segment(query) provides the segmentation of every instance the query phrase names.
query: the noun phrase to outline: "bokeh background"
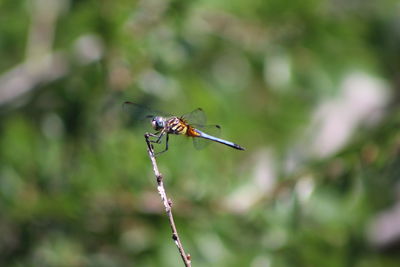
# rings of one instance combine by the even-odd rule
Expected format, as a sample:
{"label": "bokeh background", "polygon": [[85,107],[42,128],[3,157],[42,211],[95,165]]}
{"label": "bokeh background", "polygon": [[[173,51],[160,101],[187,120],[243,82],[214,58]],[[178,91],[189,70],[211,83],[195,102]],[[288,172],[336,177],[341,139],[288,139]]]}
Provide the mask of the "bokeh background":
{"label": "bokeh background", "polygon": [[158,158],[160,170],[164,174],[167,191],[173,202],[177,225],[185,248],[192,256],[194,266],[399,266],[400,222],[400,132],[399,92],[400,78],[400,6],[397,0],[345,0],[261,1],[220,0],[214,1],[136,0],[1,0],[0,5],[0,266],[181,266],[182,262],[171,237],[169,225],[158,194],[143,135],[149,128],[126,117],[121,104],[128,100],[171,113],[182,114],[201,106],[207,113],[209,122],[223,125],[222,137],[247,147],[244,153],[215,143],[203,150],[195,150],[189,139],[172,137],[170,151]]}

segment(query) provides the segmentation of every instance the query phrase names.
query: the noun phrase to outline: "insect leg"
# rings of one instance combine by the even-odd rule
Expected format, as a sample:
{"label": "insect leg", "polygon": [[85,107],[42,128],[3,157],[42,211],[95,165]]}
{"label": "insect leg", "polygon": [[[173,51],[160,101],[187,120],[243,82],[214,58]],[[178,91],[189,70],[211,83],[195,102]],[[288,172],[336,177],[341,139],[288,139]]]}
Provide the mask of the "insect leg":
{"label": "insect leg", "polygon": [[166,146],[164,150],[156,153],[155,155],[158,155],[167,151],[168,149],[169,134],[167,134],[166,137]]}
{"label": "insect leg", "polygon": [[153,137],[157,137],[157,139],[155,140],[148,140],[152,143],[155,143],[160,144],[161,142],[162,137],[166,134],[165,133],[163,130],[162,132],[154,134],[148,133],[148,136]]}

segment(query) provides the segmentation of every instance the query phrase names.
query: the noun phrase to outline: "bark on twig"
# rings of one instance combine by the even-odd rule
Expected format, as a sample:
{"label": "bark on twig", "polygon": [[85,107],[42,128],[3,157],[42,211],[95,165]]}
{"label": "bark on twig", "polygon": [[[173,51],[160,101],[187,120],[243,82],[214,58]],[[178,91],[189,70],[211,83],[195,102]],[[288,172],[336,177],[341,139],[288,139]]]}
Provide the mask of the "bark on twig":
{"label": "bark on twig", "polygon": [[157,164],[154,153],[153,147],[149,139],[150,135],[145,133],[145,138],[147,145],[147,150],[153,166],[153,170],[156,178],[157,184],[157,189],[159,193],[167,214],[172,232],[172,238],[178,249],[184,263],[185,267],[191,267],[191,261],[190,254],[186,254],[184,250],[183,246],[180,240],[174,220],[172,212],[172,202],[167,197],[163,182],[163,175],[159,172]]}

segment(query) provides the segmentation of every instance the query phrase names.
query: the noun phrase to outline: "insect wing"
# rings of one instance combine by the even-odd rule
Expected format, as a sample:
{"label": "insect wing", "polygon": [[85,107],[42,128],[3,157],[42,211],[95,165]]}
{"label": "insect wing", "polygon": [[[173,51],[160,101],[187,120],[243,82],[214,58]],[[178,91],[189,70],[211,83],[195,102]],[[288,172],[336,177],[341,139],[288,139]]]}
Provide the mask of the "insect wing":
{"label": "insect wing", "polygon": [[192,125],[196,125],[202,127],[204,127],[206,124],[207,120],[206,116],[204,112],[201,108],[197,108],[191,112],[180,117],[183,119],[188,122],[188,124]]}
{"label": "insect wing", "polygon": [[125,114],[126,120],[129,124],[135,124],[139,123],[148,122],[153,118],[156,116],[161,116],[166,117],[171,116],[171,115],[158,111],[151,109],[143,105],[127,101],[123,103],[123,109]]}
{"label": "insect wing", "polygon": [[[219,137],[221,132],[221,127],[218,125],[210,125],[202,126],[198,125],[194,124],[196,125],[191,125],[194,127],[202,132],[203,132],[214,137]],[[199,150],[204,148],[213,142],[211,140],[199,137],[194,137],[193,140],[193,144],[195,148]]]}

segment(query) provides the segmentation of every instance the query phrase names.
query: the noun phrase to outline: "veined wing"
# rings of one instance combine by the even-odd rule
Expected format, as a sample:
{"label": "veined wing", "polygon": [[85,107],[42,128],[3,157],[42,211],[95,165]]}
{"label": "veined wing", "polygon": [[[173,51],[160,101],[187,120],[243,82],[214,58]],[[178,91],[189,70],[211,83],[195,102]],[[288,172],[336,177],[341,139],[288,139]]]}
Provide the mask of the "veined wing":
{"label": "veined wing", "polygon": [[123,103],[123,109],[128,116],[129,116],[128,120],[134,122],[139,121],[150,120],[156,116],[159,116],[168,117],[172,115],[166,113],[154,110],[147,107],[146,106],[135,103],[133,102],[127,101]]}
{"label": "veined wing", "polygon": [[181,118],[185,120],[188,124],[193,126],[196,127],[206,127],[207,118],[204,112],[201,108],[198,108],[187,114],[182,115]]}
{"label": "veined wing", "polygon": [[[219,137],[221,132],[221,127],[218,125],[209,125],[203,126],[195,124],[192,124],[191,126],[198,130],[199,130],[204,133],[205,133],[214,137]],[[209,140],[199,137],[194,137],[193,140],[193,144],[195,148],[200,150],[204,148],[213,142]]]}

